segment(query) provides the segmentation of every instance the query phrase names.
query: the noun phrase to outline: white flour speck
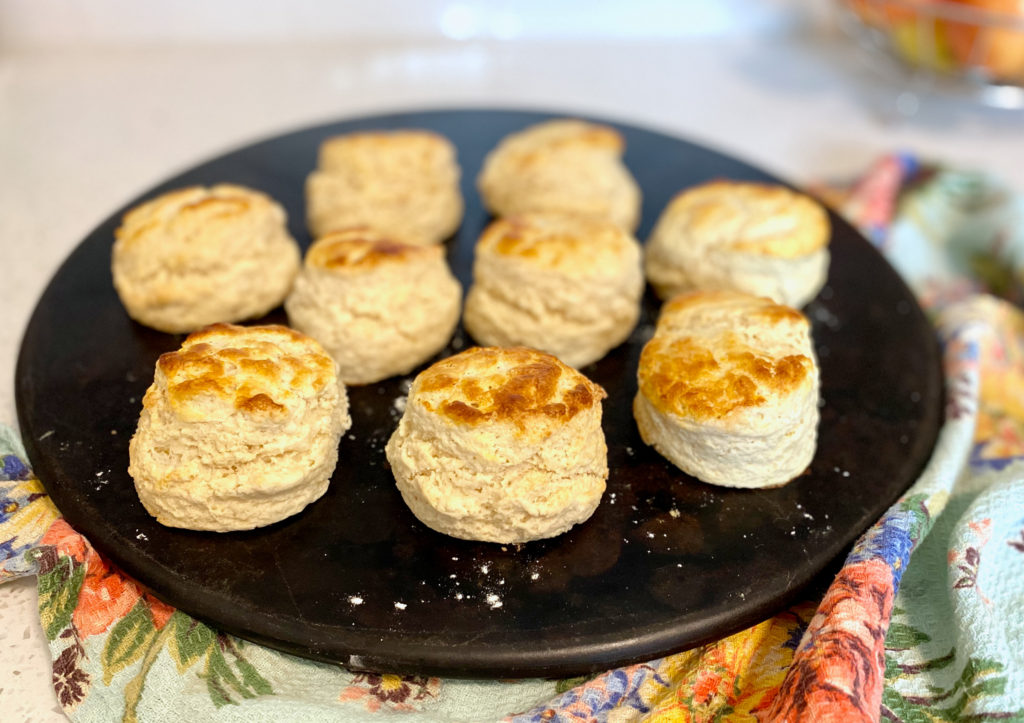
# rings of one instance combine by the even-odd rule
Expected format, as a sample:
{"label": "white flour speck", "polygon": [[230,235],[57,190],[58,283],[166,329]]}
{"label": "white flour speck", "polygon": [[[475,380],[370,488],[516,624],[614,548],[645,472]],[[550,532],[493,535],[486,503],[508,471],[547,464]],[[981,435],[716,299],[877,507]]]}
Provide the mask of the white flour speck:
{"label": "white flour speck", "polygon": [[647,534],[648,538],[654,539],[655,535],[653,532],[648,532]]}
{"label": "white flour speck", "polygon": [[484,574],[488,574],[489,572],[489,566],[485,564],[480,567],[480,571]]}
{"label": "white flour speck", "polygon": [[361,605],[364,601],[362,597],[358,596],[352,596],[348,599],[351,605]]}
{"label": "white flour speck", "polygon": [[502,607],[503,603],[498,595],[492,593],[487,595],[486,600],[488,604],[492,609],[496,609]]}
{"label": "white flour speck", "polygon": [[669,515],[674,518],[679,518],[681,514],[679,510],[675,507],[672,507],[669,511]]}
{"label": "white flour speck", "polygon": [[148,538],[144,533],[140,532],[136,535],[136,539],[137,539],[141,541],[148,541]]}
{"label": "white flour speck", "polygon": [[405,603],[396,601],[394,604],[394,607],[399,610],[404,610],[408,607]]}
{"label": "white flour speck", "polygon": [[535,572],[533,573],[532,573],[530,578],[531,580],[535,580],[539,579],[540,576],[539,573]]}
{"label": "white flour speck", "polygon": [[396,411],[400,413],[404,413],[406,407],[407,401],[407,396],[400,396],[395,399],[393,403],[393,407]]}

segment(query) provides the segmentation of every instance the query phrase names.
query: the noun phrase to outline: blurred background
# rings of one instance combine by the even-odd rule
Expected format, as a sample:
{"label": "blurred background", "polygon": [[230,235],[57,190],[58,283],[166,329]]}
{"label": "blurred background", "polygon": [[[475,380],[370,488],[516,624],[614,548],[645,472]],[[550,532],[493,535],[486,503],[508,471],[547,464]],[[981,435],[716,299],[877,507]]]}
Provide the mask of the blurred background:
{"label": "blurred background", "polygon": [[[456,107],[513,107],[592,115],[662,130],[734,155],[799,185],[855,178],[883,154],[903,150],[930,161],[993,174],[1017,192],[1024,191],[1024,31],[1020,0],[715,0],[635,0],[624,2],[565,0],[378,0],[364,3],[303,0],[88,0],[0,0],[0,296],[5,321],[0,327],[0,421],[15,426],[12,378],[18,345],[32,308],[54,270],[86,234],[108,214],[162,179],[221,152],[270,135],[331,120],[392,110]],[[36,614],[33,580],[0,586],[0,718],[23,721],[62,720],[50,686],[50,662]]]}

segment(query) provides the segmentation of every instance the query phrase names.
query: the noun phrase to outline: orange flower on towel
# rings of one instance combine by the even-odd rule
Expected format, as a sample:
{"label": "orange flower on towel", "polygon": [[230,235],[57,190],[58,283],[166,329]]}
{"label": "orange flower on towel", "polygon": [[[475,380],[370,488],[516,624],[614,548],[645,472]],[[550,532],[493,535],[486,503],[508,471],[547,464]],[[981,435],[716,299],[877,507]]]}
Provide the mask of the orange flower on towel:
{"label": "orange flower on towel", "polygon": [[721,674],[716,670],[712,668],[706,668],[698,673],[693,689],[693,701],[697,704],[704,704],[708,702],[719,693],[723,678]]}
{"label": "orange flower on towel", "polygon": [[81,637],[87,637],[105,632],[113,623],[127,615],[139,599],[140,594],[136,585],[111,568],[89,547],[90,554],[87,560],[87,573],[80,592],[78,604],[73,615],[73,622]]}
{"label": "orange flower on towel", "polygon": [[43,536],[40,542],[41,546],[53,545],[59,554],[69,556],[79,563],[85,562],[87,543],[85,539],[74,530],[63,518],[58,518],[49,528]]}
{"label": "orange flower on towel", "polygon": [[884,645],[894,597],[891,569],[883,559],[870,559],[847,564],[828,591],[809,627],[769,715],[772,721],[814,720],[831,723],[877,720],[884,680]]}
{"label": "orange flower on towel", "polygon": [[106,632],[114,622],[125,616],[141,597],[137,585],[103,560],[90,544],[63,519],[59,519],[51,526],[42,539],[42,545],[53,545],[59,555],[70,557],[85,567],[85,575],[72,617],[73,624],[81,638]]}
{"label": "orange flower on towel", "polygon": [[156,630],[162,630],[176,609],[162,602],[154,597],[151,593],[145,592],[143,597],[151,613]]}

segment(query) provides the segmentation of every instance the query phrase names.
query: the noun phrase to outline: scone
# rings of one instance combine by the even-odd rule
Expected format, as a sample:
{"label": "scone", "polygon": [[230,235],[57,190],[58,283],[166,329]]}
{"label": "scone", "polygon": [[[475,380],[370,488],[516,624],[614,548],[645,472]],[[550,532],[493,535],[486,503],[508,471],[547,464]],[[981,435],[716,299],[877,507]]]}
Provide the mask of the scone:
{"label": "scone", "polygon": [[459,187],[460,172],[453,143],[439,134],[421,130],[398,130],[355,133],[333,137],[321,144],[318,167],[306,181],[307,223],[314,238],[351,226],[369,225],[385,234],[423,244],[439,243],[452,235],[461,222],[464,206]]}
{"label": "scone", "polygon": [[830,224],[824,208],[811,198],[781,186],[746,182],[716,181],[683,191],[670,202],[658,220],[645,248],[645,274],[661,298],[668,299],[682,292],[699,289],[725,289],[768,297],[784,305],[801,307],[815,297],[826,281],[829,263]]}
{"label": "scone", "polygon": [[815,454],[819,416],[819,374],[807,319],[797,311],[766,299],[728,291],[683,294],[664,305],[653,338],[643,347],[638,370],[639,391],[634,400],[634,414],[642,439],[686,473],[711,484],[755,489],[782,485],[805,471]]}
{"label": "scone", "polygon": [[338,363],[340,378],[347,384],[366,384],[409,371],[441,350],[451,338],[461,312],[461,286],[448,269],[442,246],[422,246],[399,243],[367,228],[355,228],[332,233],[316,241],[307,252],[304,265],[284,306],[292,326],[318,340]]}
{"label": "scone", "polygon": [[497,217],[537,211],[559,211],[590,215],[608,220],[629,231],[636,229],[640,217],[641,193],[638,185],[621,159],[626,145],[621,135],[611,127],[570,119],[559,119],[539,123],[506,137],[486,157],[477,185],[487,208]]}
{"label": "scone", "polygon": [[219,531],[244,530],[270,524],[295,514],[325,493],[337,461],[339,438],[351,425],[345,388],[337,378],[334,362],[315,340],[282,326],[245,327],[218,324],[188,336],[179,351],[163,354],[156,364],[154,381],[145,394],[138,428],[129,445],[129,471],[144,508],[163,525],[199,530]]}
{"label": "scone", "polygon": [[581,367],[601,358],[610,350],[627,339],[638,320],[644,284],[641,263],[641,250],[635,239],[617,225],[601,219],[557,213],[537,213],[499,219],[487,227],[476,245],[472,286],[467,297],[464,318],[466,329],[479,344],[498,346],[528,346],[552,353],[570,366]]}
{"label": "scone", "polygon": [[192,187],[167,193],[129,210],[115,234],[112,257],[114,287],[129,315],[141,324],[169,333],[189,332],[216,322],[232,322],[259,317],[281,304],[290,289],[300,263],[300,249],[286,228],[286,215],[282,207],[265,194],[241,186],[222,184],[208,188]]}
{"label": "scone", "polygon": [[410,509],[427,527],[458,538],[503,543],[518,543],[555,536],[588,519],[599,504],[608,475],[607,450],[601,423],[601,400],[606,396],[603,389],[550,355],[526,348],[473,348],[436,363],[418,375],[412,385],[403,415],[385,450],[400,492]]}

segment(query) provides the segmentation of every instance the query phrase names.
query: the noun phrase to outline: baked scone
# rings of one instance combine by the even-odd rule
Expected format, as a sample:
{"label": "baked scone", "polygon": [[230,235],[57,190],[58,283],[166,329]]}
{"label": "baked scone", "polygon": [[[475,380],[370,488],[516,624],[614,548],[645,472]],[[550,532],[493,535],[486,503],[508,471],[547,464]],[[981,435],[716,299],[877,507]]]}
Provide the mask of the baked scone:
{"label": "baked scone", "polygon": [[141,324],[169,333],[189,332],[213,323],[239,321],[262,316],[281,303],[289,291],[300,264],[300,249],[286,228],[285,209],[263,193],[237,185],[221,184],[210,187],[190,187],[166,193],[129,210],[115,234],[112,256],[113,284],[129,315]]}
{"label": "baked scone", "polygon": [[399,490],[410,509],[427,527],[458,538],[504,543],[519,543],[558,535],[590,517],[600,501],[608,474],[607,449],[601,425],[601,403],[605,390],[550,355],[526,348],[473,348],[431,365],[414,379],[400,423],[385,448]]}
{"label": "baked scone", "polygon": [[639,390],[634,401],[634,414],[642,439],[679,468],[705,482],[731,487],[758,488],[780,486],[804,472],[815,454],[819,416],[819,372],[810,337],[809,322],[800,312],[765,299],[728,290],[683,294],[664,305],[654,335],[642,351],[638,371]]}
{"label": "baked scone", "polygon": [[538,211],[557,211],[584,214],[606,219],[629,231],[634,231],[640,219],[641,189],[621,159],[626,145],[620,133],[610,127],[573,119],[557,119],[536,124],[506,137],[486,156],[477,184],[486,206],[496,217]]}
{"label": "baked scone", "polygon": [[441,350],[451,338],[460,317],[462,288],[447,266],[442,245],[420,246],[396,242],[368,228],[354,228],[328,234],[315,242],[307,252],[303,267],[284,306],[292,326],[318,340],[338,363],[340,378],[347,384],[366,384],[409,371]]}
{"label": "baked scone", "polygon": [[811,198],[781,186],[747,182],[715,181],[683,191],[670,202],[658,220],[645,248],[645,271],[648,279],[663,300],[694,289],[726,289],[767,297],[787,306],[801,307],[815,297],[826,281],[829,263],[830,224],[824,208]]}
{"label": "baked scone", "polygon": [[199,530],[222,531],[243,530],[271,524],[295,514],[325,493],[337,461],[339,437],[351,426],[345,387],[337,378],[334,362],[315,340],[283,326],[246,327],[217,324],[190,335],[179,350],[161,355],[156,365],[154,381],[145,394],[139,424],[129,446],[129,471],[144,508],[163,525]]}
{"label": "baked scone", "polygon": [[608,220],[558,213],[536,213],[498,219],[487,227],[476,245],[473,274],[475,279],[467,297],[464,315],[465,328],[479,344],[498,346],[528,346],[552,353],[570,366],[581,367],[599,359],[629,336],[638,319],[644,285],[639,244],[630,234]]}
{"label": "baked scone", "polygon": [[353,226],[368,225],[386,234],[423,244],[439,243],[451,236],[461,223],[464,205],[459,187],[460,173],[454,145],[440,134],[422,130],[399,130],[351,133],[327,139],[320,147],[318,167],[306,180],[307,221],[310,232],[316,238],[335,230]]}

